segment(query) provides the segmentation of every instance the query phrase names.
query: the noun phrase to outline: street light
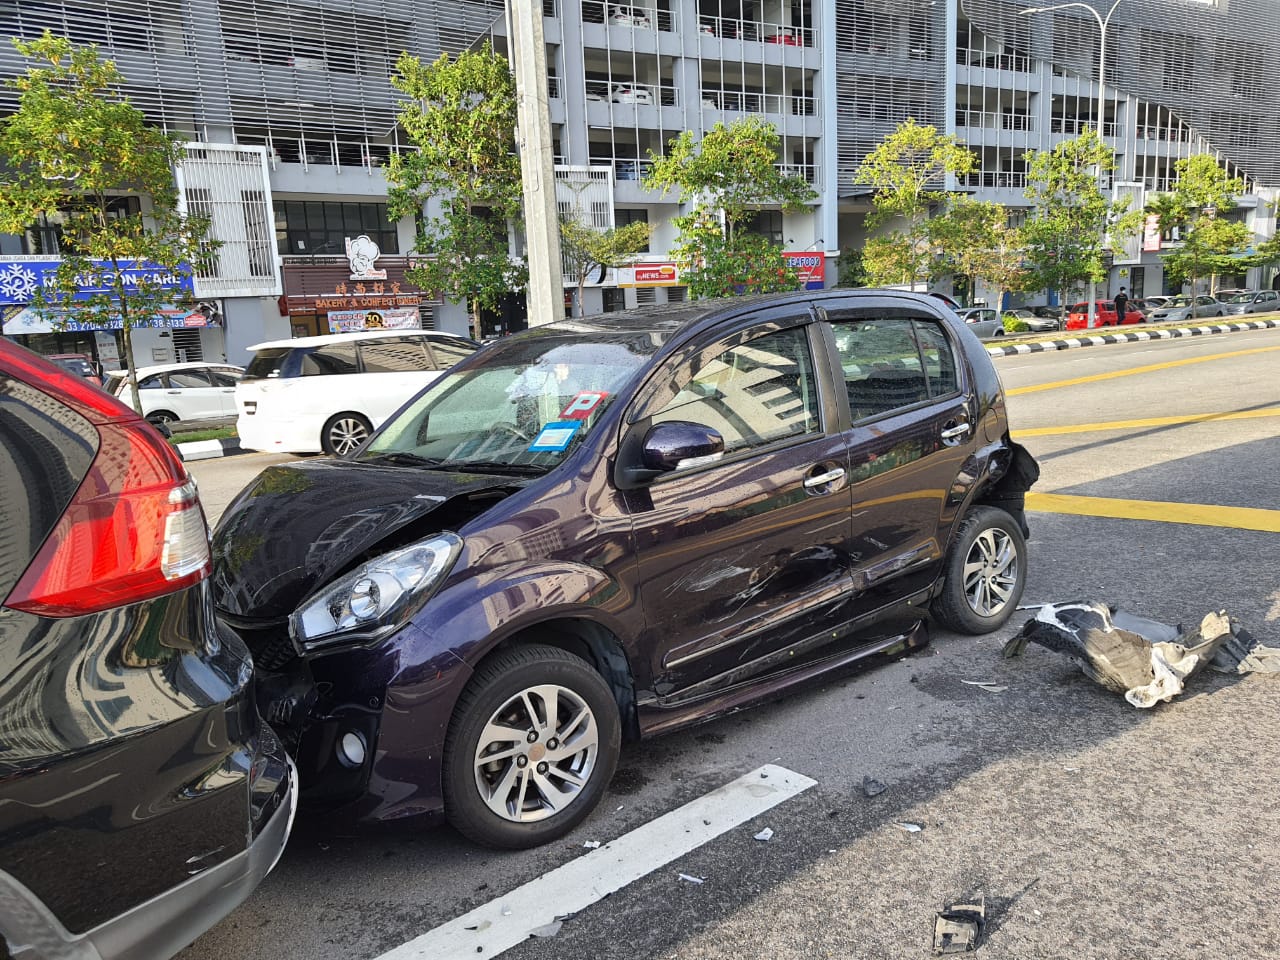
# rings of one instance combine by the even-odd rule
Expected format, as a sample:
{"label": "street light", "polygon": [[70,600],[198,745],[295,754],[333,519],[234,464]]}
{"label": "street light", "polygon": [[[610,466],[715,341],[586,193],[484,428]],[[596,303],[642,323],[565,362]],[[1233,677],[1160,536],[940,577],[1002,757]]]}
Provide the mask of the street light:
{"label": "street light", "polygon": [[[1123,0],[1114,0],[1104,17],[1095,7],[1088,3],[1073,0],[1068,2],[1044,6],[1029,7],[1019,11],[1019,15],[1049,12],[1069,8],[1083,8],[1093,15],[1100,28],[1100,40],[1098,74],[1098,89],[1096,107],[1096,131],[1101,142],[1104,136],[1104,125],[1103,118],[1105,89],[1106,33],[1112,16]],[[1093,329],[1096,319],[1096,282],[1091,279],[1088,286],[1088,326]],[[1105,225],[1102,232],[1105,241]]]}

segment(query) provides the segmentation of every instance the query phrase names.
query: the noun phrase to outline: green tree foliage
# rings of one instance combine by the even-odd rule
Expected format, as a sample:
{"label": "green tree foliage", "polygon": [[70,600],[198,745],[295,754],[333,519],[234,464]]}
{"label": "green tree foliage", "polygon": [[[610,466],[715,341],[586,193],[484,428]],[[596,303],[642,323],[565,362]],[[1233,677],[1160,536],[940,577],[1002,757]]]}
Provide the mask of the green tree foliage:
{"label": "green tree foliage", "polygon": [[1068,291],[1081,282],[1105,280],[1103,231],[1109,229],[1111,238],[1121,238],[1141,228],[1142,212],[1128,210],[1128,198],[1112,201],[1100,184],[1100,177],[1115,170],[1114,153],[1091,128],[1077,138],[1057,144],[1052,150],[1028,153],[1028,184],[1024,195],[1033,202],[1032,214],[1022,227],[1030,284],[1058,291],[1064,304],[1068,302]]}
{"label": "green tree foliage", "polygon": [[838,286],[845,287],[866,287],[869,282],[863,250],[850,247],[841,248],[838,264]]}
{"label": "green tree foliage", "polygon": [[[215,244],[201,241],[209,224],[202,218],[182,215],[173,172],[181,157],[181,140],[147,124],[144,115],[119,92],[124,81],[113,62],[100,59],[95,46],[82,47],[48,33],[33,41],[12,41],[29,66],[8,85],[19,93],[18,109],[0,122],[0,231],[20,234],[43,215],[61,220],[60,258],[52,287],[37,291],[33,305],[57,325],[72,321],[98,327],[122,327],[133,402],[140,409],[132,347],[132,328],[151,319],[178,296],[162,277],[185,272],[216,253]],[[125,192],[149,198],[149,208],[139,213],[122,212],[114,202]],[[159,269],[127,284],[122,270],[150,264]],[[82,287],[100,287],[109,291],[82,298],[76,296]]]}
{"label": "green tree foliage", "polygon": [[1194,291],[1197,279],[1210,276],[1215,287],[1218,273],[1234,271],[1253,264],[1244,262],[1253,237],[1246,223],[1228,220],[1219,216],[1222,211],[1234,209],[1236,196],[1246,191],[1242,178],[1230,177],[1211,155],[1202,154],[1178,160],[1175,166],[1176,178],[1171,192],[1156,195],[1148,205],[1148,212],[1157,216],[1162,231],[1177,228],[1183,241],[1162,255],[1166,272],[1174,281],[1189,281]]}
{"label": "green tree foliage", "polygon": [[[477,51],[465,51],[454,58],[445,53],[428,65],[406,52],[399,57],[390,81],[405,97],[397,117],[418,151],[393,156],[386,168],[389,213],[394,219],[411,214],[418,218],[417,251],[426,257],[405,272],[410,281],[470,307],[473,329],[478,332],[480,311],[497,308],[504,294],[527,286],[527,264],[509,255],[509,228],[519,222],[522,192],[520,164],[515,145],[517,106],[515,83],[507,62],[486,43]],[[442,213],[429,218],[421,216],[425,202],[437,197]]]}
{"label": "green tree foliage", "polygon": [[780,246],[743,229],[746,221],[762,206],[778,205],[788,213],[799,209],[818,195],[801,176],[783,174],[776,166],[782,142],[775,128],[762,117],[750,116],[726,125],[719,122],[698,142],[688,130],[669,142],[666,156],[650,155],[654,165],[644,181],[648,189],[677,191],[681,203],[691,205],[690,212],[673,220],[680,234],[673,252],[681,262],[691,295],[696,298],[728,296],[743,292],[767,292],[799,289],[800,278],[786,263]]}
{"label": "green tree foliage", "polygon": [[652,234],[652,226],[644,222],[636,222],[613,228],[599,229],[588,223],[580,215],[563,217],[560,224],[561,251],[566,263],[577,278],[576,291],[577,316],[584,316],[583,290],[588,277],[595,270],[623,266],[634,261],[636,255],[646,247]]}
{"label": "green tree foliage", "polygon": [[873,211],[867,218],[867,228],[890,227],[867,243],[867,270],[872,284],[911,283],[928,279],[935,258],[928,225],[931,207],[938,204],[949,206],[958,197],[943,190],[948,174],[960,176],[972,172],[976,163],[974,155],[953,136],[942,134],[933,126],[919,124],[909,117],[865,157],[857,173],[856,182],[869,185],[874,189]]}
{"label": "green tree foliage", "polygon": [[936,260],[933,270],[935,275],[946,272],[966,278],[966,288],[972,292],[976,287],[976,280],[982,279],[997,288],[996,302],[998,306],[1004,291],[1022,289],[1027,280],[1027,272],[1023,266],[1022,239],[1020,232],[1008,225],[1008,212],[1002,205],[961,196],[952,197],[945,212],[928,221],[927,235]]}

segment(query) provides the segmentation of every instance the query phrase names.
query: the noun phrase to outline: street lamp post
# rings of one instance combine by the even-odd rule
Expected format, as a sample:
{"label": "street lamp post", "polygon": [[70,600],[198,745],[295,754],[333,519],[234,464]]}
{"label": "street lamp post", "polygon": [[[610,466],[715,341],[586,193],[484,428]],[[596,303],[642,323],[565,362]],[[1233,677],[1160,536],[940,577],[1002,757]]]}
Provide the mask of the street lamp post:
{"label": "street lamp post", "polygon": [[[1112,16],[1123,0],[1114,0],[1104,17],[1095,7],[1088,3],[1072,0],[1073,1],[1045,6],[1028,7],[1020,11],[1018,15],[1024,15],[1070,8],[1083,8],[1093,15],[1100,28],[1100,39],[1098,73],[1098,89],[1096,105],[1096,131],[1101,142],[1104,137],[1104,122],[1103,118],[1105,90],[1106,34]],[[1087,296],[1088,327],[1093,329],[1096,319],[1096,282],[1090,278]],[[1105,224],[1102,237],[1105,242]]]}

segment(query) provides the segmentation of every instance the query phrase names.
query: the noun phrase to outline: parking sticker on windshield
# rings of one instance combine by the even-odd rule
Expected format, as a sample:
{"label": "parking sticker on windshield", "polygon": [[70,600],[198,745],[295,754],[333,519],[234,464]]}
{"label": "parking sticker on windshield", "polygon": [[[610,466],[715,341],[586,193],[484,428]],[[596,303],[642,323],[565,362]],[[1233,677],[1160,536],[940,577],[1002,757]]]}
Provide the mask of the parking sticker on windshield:
{"label": "parking sticker on windshield", "polygon": [[562,452],[569,446],[582,423],[576,421],[559,421],[545,424],[528,448],[529,452]]}
{"label": "parking sticker on windshield", "polygon": [[578,392],[560,413],[562,420],[585,420],[609,394],[605,391],[598,391],[590,390]]}

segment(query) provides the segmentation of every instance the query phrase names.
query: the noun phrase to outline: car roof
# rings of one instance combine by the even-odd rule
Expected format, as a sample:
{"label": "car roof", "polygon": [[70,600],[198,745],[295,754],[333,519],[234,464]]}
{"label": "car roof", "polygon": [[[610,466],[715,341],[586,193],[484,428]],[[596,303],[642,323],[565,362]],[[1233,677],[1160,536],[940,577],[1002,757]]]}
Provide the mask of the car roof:
{"label": "car roof", "polygon": [[390,336],[418,336],[442,339],[469,339],[461,335],[438,331],[409,328],[386,328],[378,330],[369,330],[267,341],[250,345],[247,349],[252,350],[322,346],[333,343],[383,338]]}
{"label": "car roof", "polygon": [[[136,373],[138,377],[148,376],[160,373],[171,372],[176,372],[184,370],[214,368],[244,370],[241,366],[221,361],[196,361],[167,364],[153,365],[137,368]],[[107,377],[126,376],[127,370],[119,369],[106,371]]]}

